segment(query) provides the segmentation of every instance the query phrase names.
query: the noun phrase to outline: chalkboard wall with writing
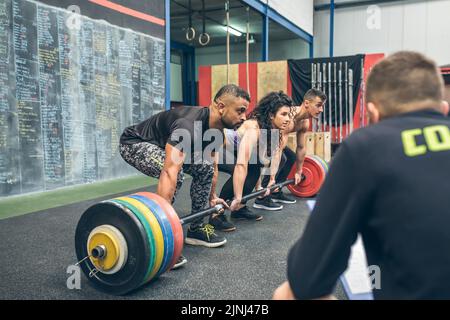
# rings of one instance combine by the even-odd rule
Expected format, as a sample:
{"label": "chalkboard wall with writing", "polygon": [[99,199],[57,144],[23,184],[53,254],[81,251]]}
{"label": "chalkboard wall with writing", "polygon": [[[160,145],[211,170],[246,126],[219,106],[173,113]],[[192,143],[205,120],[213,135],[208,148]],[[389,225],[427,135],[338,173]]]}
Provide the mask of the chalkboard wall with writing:
{"label": "chalkboard wall with writing", "polygon": [[164,39],[115,25],[103,20],[97,20],[38,2],[23,0],[0,0],[0,197],[17,194],[48,190],[70,185],[80,184],[129,175],[137,172],[122,160],[118,152],[119,135],[126,126],[140,121],[164,109],[165,49]]}

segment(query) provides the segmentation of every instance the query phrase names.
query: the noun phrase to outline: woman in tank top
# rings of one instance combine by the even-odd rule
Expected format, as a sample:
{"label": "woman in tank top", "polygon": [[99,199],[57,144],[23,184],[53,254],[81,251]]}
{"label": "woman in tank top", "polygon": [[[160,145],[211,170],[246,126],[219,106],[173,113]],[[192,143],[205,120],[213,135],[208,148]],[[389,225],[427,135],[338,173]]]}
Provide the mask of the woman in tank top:
{"label": "woman in tank top", "polygon": [[224,147],[229,158],[224,159],[226,164],[232,154],[233,165],[232,177],[225,183],[221,193],[224,199],[229,199],[234,198],[231,208],[232,212],[238,210],[244,206],[239,205],[242,198],[243,194],[248,194],[253,190],[260,176],[254,170],[250,170],[252,175],[248,176],[250,166],[259,168],[270,165],[270,173],[271,177],[269,186],[275,182],[275,177],[281,155],[283,135],[281,133],[288,125],[291,120],[291,114],[293,102],[287,95],[280,91],[270,93],[260,100],[253,112],[249,115],[248,119],[236,130],[224,130],[224,136],[225,143]]}

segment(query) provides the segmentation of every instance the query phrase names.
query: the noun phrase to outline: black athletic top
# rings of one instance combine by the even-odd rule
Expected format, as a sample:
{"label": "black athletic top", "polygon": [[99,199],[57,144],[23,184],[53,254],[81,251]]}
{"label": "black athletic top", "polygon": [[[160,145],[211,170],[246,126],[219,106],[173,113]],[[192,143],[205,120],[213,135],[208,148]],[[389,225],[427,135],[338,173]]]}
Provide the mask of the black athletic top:
{"label": "black athletic top", "polygon": [[400,115],[356,131],[342,144],[333,160],[327,177],[302,237],[290,250],[288,258],[288,280],[297,298],[302,299],[318,298],[332,293],[339,276],[346,270],[351,248],[359,232],[362,237],[369,265],[379,265],[381,276],[381,289],[373,289],[374,299],[450,299],[450,119],[432,110],[423,110]]}
{"label": "black athletic top", "polygon": [[[120,138],[120,143],[125,144],[132,144],[142,142],[149,142],[164,148],[168,144],[175,146],[183,140],[182,136],[178,134],[173,134],[175,130],[180,129],[188,130],[185,133],[189,132],[191,145],[193,145],[195,139],[202,141],[204,132],[209,129],[209,118],[210,112],[209,108],[197,107],[181,107],[158,113],[138,124],[126,128]],[[202,145],[203,149],[206,144]]]}

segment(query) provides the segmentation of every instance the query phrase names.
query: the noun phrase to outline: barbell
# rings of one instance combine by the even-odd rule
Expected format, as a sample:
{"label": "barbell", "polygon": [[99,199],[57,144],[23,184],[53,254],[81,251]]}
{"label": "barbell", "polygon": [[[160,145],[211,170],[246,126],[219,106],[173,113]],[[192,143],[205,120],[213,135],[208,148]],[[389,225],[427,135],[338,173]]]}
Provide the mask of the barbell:
{"label": "barbell", "polygon": [[[180,219],[171,204],[159,195],[148,192],[140,192],[130,195],[106,200],[91,206],[84,212],[79,221],[75,233],[75,246],[78,264],[94,288],[107,293],[117,295],[123,295],[155,279],[172,268],[181,254],[183,247],[183,231],[182,226],[195,220],[222,211],[225,207],[220,204],[184,217]],[[307,156],[304,163],[302,181],[297,186],[293,186],[294,180],[295,168],[292,168],[290,175],[286,181],[273,185],[268,189],[272,190],[286,186],[294,193],[310,196],[311,192],[318,191],[325,175],[325,163],[314,157]],[[242,203],[265,193],[267,189],[262,189],[242,197]],[[301,192],[302,186],[306,191]]]}

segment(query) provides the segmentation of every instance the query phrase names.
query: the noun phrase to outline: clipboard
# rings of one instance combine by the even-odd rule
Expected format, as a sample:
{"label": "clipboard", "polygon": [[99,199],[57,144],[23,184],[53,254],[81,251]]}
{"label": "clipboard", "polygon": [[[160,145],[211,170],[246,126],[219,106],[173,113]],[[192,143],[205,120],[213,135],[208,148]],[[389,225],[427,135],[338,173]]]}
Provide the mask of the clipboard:
{"label": "clipboard", "polygon": [[[358,235],[358,239],[352,247],[347,270],[340,277],[340,281],[342,284],[345,293],[350,300],[373,300],[373,294],[370,285],[370,281],[367,272],[367,264],[365,250],[360,235]],[[308,200],[307,205],[311,212],[312,212],[316,202],[315,200]]]}

